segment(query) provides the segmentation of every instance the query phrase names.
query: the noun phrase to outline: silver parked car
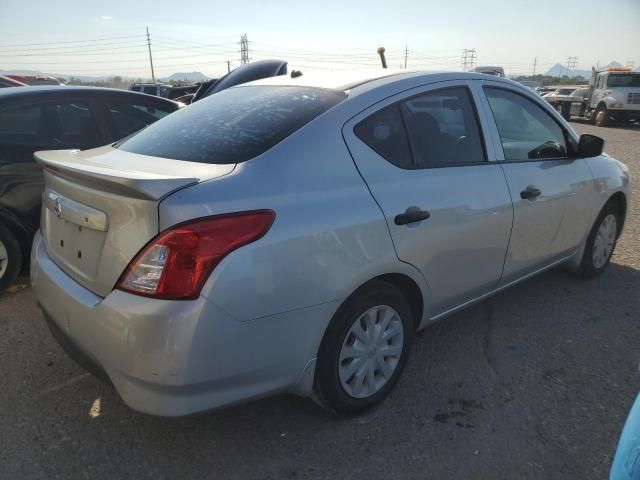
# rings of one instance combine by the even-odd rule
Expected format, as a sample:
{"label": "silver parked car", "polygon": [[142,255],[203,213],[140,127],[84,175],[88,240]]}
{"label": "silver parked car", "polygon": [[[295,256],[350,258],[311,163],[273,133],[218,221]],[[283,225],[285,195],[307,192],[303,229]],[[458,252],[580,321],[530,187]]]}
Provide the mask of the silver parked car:
{"label": "silver parked car", "polygon": [[155,415],[182,415],[282,392],[307,395],[336,412],[358,412],[382,400],[394,386],[406,362],[415,331],[550,267],[565,264],[587,276],[599,274],[608,264],[625,219],[629,187],[627,167],[602,152],[603,140],[589,135],[578,136],[550,105],[526,88],[508,80],[471,73],[377,73],[373,76],[325,76],[279,77],[230,88],[167,117],[119,143],[89,151],[48,151],[35,154],[44,167],[46,184],[41,229],[34,242],[31,273],[36,297],[55,336],[81,363],[107,375],[126,403],[135,409]]}

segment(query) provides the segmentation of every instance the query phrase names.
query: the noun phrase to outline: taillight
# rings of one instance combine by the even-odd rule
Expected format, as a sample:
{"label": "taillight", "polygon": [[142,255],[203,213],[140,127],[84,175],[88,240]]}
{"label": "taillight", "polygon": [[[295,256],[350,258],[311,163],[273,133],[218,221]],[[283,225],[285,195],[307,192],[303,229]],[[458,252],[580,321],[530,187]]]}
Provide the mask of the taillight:
{"label": "taillight", "polygon": [[228,254],[242,246],[255,241],[262,237],[270,229],[276,214],[270,210],[260,210],[208,217],[181,224],[164,231],[139,252],[124,272],[115,287],[131,293],[155,298],[170,299],[192,299],[197,298],[203,285],[217,264]]}

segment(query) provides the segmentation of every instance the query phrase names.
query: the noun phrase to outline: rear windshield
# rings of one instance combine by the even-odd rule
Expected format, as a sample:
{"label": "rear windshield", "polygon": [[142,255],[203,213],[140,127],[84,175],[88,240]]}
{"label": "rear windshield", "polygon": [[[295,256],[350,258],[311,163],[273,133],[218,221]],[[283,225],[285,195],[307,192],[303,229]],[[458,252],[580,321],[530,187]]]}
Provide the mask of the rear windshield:
{"label": "rear windshield", "polygon": [[344,99],[346,94],[340,91],[308,87],[286,86],[248,86],[228,89],[205,98],[166,117],[118,144],[117,147],[127,152],[186,161],[215,164],[229,164],[242,162],[260,155],[309,122]]}

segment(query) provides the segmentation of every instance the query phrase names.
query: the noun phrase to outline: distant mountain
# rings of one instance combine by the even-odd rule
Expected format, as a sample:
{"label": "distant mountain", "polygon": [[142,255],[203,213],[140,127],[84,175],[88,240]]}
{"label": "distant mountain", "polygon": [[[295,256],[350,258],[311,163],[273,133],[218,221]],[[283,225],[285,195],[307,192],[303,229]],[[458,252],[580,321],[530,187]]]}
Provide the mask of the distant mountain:
{"label": "distant mountain", "polygon": [[564,76],[568,76],[570,77],[577,76],[585,78],[589,78],[591,75],[591,70],[581,70],[577,69],[571,70],[566,67],[567,66],[557,63],[547,71],[545,75],[557,77]]}
{"label": "distant mountain", "polygon": [[[131,81],[137,79],[134,77],[119,75],[117,73],[97,76],[89,75],[73,75],[61,73],[57,73],[29,70],[0,70],[0,75],[13,74],[18,75],[33,76],[37,75],[54,77],[68,80],[72,77],[79,80],[87,82],[94,82],[107,81],[115,76],[119,76],[126,81]],[[157,80],[163,82],[174,81],[199,82],[209,80],[210,77],[198,71],[192,72],[176,72],[169,76]]]}
{"label": "distant mountain", "polygon": [[161,81],[183,81],[196,82],[209,80],[210,77],[200,72],[196,71],[197,72],[180,72],[174,73],[167,77],[161,79]]}
{"label": "distant mountain", "polygon": [[[72,75],[60,73],[56,73],[28,70],[6,70],[0,71],[0,75],[5,75],[9,74],[29,76],[49,76],[68,80],[72,77],[81,81],[92,82],[106,81],[118,75],[103,75],[99,76],[83,75]],[[127,80],[133,80],[135,77],[121,76],[122,79]]]}
{"label": "distant mountain", "polygon": [[[565,76],[565,75],[570,77],[577,76],[585,78],[591,78],[591,69],[585,70],[576,69],[570,70],[566,66],[559,63],[557,63],[547,71],[544,75],[555,76]],[[613,61],[605,65],[599,67],[600,70],[607,68],[614,67],[623,67],[623,65],[617,61]],[[639,68],[635,71],[640,71],[640,66]]]}

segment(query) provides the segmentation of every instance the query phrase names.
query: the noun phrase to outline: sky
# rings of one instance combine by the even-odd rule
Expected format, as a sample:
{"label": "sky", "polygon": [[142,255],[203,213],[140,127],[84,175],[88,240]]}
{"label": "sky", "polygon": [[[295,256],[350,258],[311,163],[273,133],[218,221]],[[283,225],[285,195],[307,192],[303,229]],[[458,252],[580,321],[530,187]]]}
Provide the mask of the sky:
{"label": "sky", "polygon": [[180,0],[145,2],[126,0],[97,1],[93,0],[0,0],[0,70],[35,70],[51,73],[83,75],[119,75],[135,77],[151,77],[145,31],[149,27],[156,78],[183,71],[200,71],[210,76],[217,76],[227,71],[227,60],[232,68],[240,64],[240,35],[247,33],[250,59],[281,58],[289,61],[290,68],[349,69],[379,67],[377,48],[384,45],[390,67],[404,67],[405,49],[407,53],[407,69],[461,70],[462,49],[476,49],[476,65],[502,65],[509,74],[531,74],[536,62],[536,73],[544,72],[557,62],[566,65],[568,57],[577,57],[576,68],[587,70],[597,63],[602,65],[614,60],[640,67],[640,0],[450,0],[367,0],[334,1],[275,0],[263,2],[247,0],[227,1]]}

